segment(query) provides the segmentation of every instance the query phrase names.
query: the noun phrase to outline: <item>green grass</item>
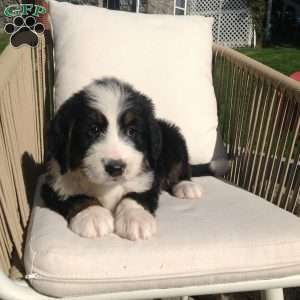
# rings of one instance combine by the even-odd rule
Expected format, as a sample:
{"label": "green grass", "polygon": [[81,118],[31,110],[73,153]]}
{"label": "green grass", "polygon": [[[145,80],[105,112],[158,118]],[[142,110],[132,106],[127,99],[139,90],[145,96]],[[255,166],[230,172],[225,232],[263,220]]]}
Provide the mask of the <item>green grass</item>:
{"label": "green grass", "polygon": [[294,48],[275,47],[273,48],[255,48],[257,49],[249,48],[242,48],[237,50],[240,52],[264,64],[269,66],[278,71],[284,74],[289,76],[291,74],[296,71],[300,71],[300,49]]}
{"label": "green grass", "polygon": [[0,31],[0,54],[3,51],[9,42],[9,35],[5,33],[1,33]]}

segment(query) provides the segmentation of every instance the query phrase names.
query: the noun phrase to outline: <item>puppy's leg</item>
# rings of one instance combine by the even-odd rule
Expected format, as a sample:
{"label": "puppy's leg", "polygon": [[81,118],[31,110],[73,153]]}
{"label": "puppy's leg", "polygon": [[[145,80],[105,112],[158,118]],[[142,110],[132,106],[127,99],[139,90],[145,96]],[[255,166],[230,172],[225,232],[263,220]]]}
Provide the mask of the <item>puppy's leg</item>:
{"label": "puppy's leg", "polygon": [[122,200],[117,207],[115,213],[115,232],[120,236],[127,239],[132,240],[137,240],[150,239],[157,231],[157,224],[154,215],[155,210],[157,209],[158,203],[159,187],[158,182],[154,182],[151,190],[140,193],[128,193]]}
{"label": "puppy's leg", "polygon": [[172,191],[173,195],[179,198],[193,199],[200,198],[202,195],[202,190],[200,186],[190,180],[183,180],[173,186]]}
{"label": "puppy's leg", "polygon": [[116,210],[115,219],[115,230],[118,235],[124,238],[131,240],[137,240],[150,239],[157,231],[157,226],[156,221],[153,215],[148,211],[144,209],[144,207],[139,204],[134,200],[130,198],[124,198],[118,206]]}
{"label": "puppy's leg", "polygon": [[108,209],[101,207],[96,199],[83,195],[71,196],[65,199],[61,199],[55,191],[48,185],[44,184],[42,188],[42,196],[47,206],[60,214],[68,221],[70,229],[82,237],[93,238],[101,237],[109,233],[113,232],[114,226],[114,222],[111,213]]}
{"label": "puppy's leg", "polygon": [[161,172],[163,180],[163,188],[177,197],[192,199],[201,197],[202,193],[201,187],[197,184],[191,181],[191,173],[188,156],[188,152],[185,140],[179,129],[174,125],[160,119],[159,124],[162,132],[163,142],[163,147],[161,157],[161,166],[162,164]]}
{"label": "puppy's leg", "polygon": [[114,226],[114,221],[110,211],[107,209],[98,205],[93,205],[86,208],[81,211],[73,217],[70,221],[69,226],[72,231],[83,237],[92,238],[96,238],[101,237],[113,232]]}

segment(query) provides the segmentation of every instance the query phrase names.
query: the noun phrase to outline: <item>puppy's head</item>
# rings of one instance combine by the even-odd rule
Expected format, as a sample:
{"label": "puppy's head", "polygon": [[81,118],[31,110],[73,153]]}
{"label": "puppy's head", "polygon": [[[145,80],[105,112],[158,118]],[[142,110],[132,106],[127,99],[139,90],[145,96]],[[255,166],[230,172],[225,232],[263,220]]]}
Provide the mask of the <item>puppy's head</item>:
{"label": "puppy's head", "polygon": [[62,105],[56,114],[51,124],[48,137],[48,150],[50,158],[56,160],[60,167],[61,174],[79,169],[91,181],[97,184],[107,183],[134,178],[144,171],[149,168],[154,169],[161,150],[161,135],[159,127],[154,115],[153,106],[151,100],[135,90],[131,86],[114,79],[105,79],[95,81],[81,91],[75,94]]}

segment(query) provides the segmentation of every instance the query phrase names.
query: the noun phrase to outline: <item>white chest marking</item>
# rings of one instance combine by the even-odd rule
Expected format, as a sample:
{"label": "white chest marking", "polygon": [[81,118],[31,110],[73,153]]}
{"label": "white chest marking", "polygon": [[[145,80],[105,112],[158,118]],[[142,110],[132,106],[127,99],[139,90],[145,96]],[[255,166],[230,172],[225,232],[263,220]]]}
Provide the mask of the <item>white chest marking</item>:
{"label": "white chest marking", "polygon": [[88,180],[79,170],[65,173],[64,175],[60,175],[58,163],[54,160],[52,160],[49,166],[49,172],[54,179],[53,188],[65,199],[68,197],[73,195],[84,194],[88,196],[96,198],[102,206],[112,211],[122,198],[122,197],[128,193],[133,192],[141,193],[150,189],[153,182],[153,178],[154,176],[152,171],[145,172],[131,179],[122,181],[107,185],[105,184],[96,184]]}

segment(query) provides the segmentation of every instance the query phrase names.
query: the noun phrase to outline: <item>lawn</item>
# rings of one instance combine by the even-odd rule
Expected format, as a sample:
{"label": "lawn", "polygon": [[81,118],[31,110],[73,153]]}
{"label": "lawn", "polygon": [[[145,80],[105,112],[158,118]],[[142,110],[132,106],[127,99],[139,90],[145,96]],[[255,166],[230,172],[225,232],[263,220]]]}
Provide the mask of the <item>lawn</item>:
{"label": "lawn", "polygon": [[289,76],[291,74],[296,71],[300,71],[300,49],[294,48],[272,47],[274,48],[255,48],[257,49],[249,48],[241,48],[237,50],[242,53],[254,59],[275,69],[284,74]]}
{"label": "lawn", "polygon": [[9,42],[9,35],[5,33],[1,33],[0,31],[0,54],[3,51]]}

